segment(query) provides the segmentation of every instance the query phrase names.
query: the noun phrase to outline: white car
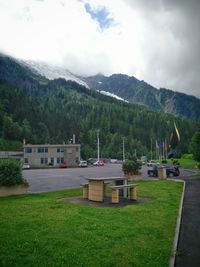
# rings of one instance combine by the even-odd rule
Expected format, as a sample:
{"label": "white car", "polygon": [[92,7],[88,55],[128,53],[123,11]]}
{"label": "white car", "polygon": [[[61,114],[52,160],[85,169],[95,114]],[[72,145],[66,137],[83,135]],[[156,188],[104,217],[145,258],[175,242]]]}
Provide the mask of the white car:
{"label": "white car", "polygon": [[24,163],[22,167],[22,169],[30,169],[30,165],[28,163]]}
{"label": "white car", "polygon": [[79,166],[80,167],[87,167],[87,161],[80,161]]}
{"label": "white car", "polygon": [[151,161],[147,162],[147,167],[152,167],[152,165],[159,164],[155,161],[153,160],[149,160]]}
{"label": "white car", "polygon": [[104,162],[100,161],[97,161],[92,164],[95,166],[104,166]]}

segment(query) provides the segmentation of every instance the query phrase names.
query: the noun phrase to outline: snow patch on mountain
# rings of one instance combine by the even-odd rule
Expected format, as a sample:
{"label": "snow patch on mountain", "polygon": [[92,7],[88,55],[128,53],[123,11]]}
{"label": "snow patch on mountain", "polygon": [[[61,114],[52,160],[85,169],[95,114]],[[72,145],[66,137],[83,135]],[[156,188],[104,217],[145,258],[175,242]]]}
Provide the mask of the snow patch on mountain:
{"label": "snow patch on mountain", "polygon": [[74,81],[88,88],[89,88],[87,84],[78,77],[66,69],[61,67],[50,65],[42,62],[28,61],[21,61],[22,64],[27,66],[28,67],[32,70],[36,72],[36,73],[46,77],[47,79],[52,80],[59,78],[62,78],[68,81],[69,80]]}
{"label": "snow patch on mountain", "polygon": [[101,91],[98,90],[99,93],[100,91],[100,93],[105,95],[108,96],[112,97],[125,102],[128,103],[130,103],[128,101],[112,93],[106,91],[100,90]]}

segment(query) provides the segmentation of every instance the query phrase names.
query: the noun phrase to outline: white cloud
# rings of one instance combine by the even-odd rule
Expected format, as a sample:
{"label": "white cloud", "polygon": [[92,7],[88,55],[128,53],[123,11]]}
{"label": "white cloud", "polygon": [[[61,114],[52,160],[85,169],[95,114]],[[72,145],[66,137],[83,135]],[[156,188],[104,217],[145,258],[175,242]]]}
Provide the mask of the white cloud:
{"label": "white cloud", "polygon": [[[91,75],[101,72],[108,75],[112,73],[125,73],[147,81],[157,87],[165,87],[194,94],[200,97],[200,83],[199,76],[200,60],[198,52],[198,46],[200,38],[198,29],[199,21],[198,11],[199,4],[194,0],[189,1],[190,5],[184,0],[180,1],[164,0],[147,1],[141,0],[47,0],[42,1],[36,0],[0,0],[0,29],[1,35],[0,50],[7,53],[20,58],[44,61],[58,65],[63,65],[75,73],[83,75]],[[113,22],[109,28],[101,29],[97,20],[92,19],[91,15],[87,13],[84,6],[88,2],[94,11],[104,7],[108,12],[108,16]]]}

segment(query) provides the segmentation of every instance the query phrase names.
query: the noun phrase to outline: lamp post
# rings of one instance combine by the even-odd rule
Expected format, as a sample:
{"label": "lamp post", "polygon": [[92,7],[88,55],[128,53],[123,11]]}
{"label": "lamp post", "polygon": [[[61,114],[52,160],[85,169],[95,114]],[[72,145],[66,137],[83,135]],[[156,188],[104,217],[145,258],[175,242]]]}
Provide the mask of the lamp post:
{"label": "lamp post", "polygon": [[97,153],[98,163],[99,161],[99,130],[97,130]]}
{"label": "lamp post", "polygon": [[123,146],[123,162],[125,162],[125,147],[124,143],[125,137],[122,137],[123,144],[122,142]]}

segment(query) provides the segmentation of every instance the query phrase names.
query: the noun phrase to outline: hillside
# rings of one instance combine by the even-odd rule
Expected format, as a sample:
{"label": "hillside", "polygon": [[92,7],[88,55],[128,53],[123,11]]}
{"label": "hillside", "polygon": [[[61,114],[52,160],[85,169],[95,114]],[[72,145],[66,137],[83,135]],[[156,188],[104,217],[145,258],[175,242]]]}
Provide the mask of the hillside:
{"label": "hillside", "polygon": [[[16,141],[20,142],[25,138],[28,143],[59,143],[68,142],[75,133],[77,143],[81,143],[82,153],[83,158],[93,157],[96,156],[96,137],[97,129],[100,129],[100,153],[102,157],[107,157],[122,158],[122,137],[125,137],[126,156],[134,154],[136,149],[138,155],[147,154],[151,147],[151,140],[154,142],[163,138],[168,138],[175,118],[171,115],[152,111],[142,106],[128,103],[101,94],[93,90],[71,81],[67,81],[63,79],[49,80],[32,72],[27,68],[11,58],[0,56],[0,139],[5,140]],[[176,123],[181,135],[181,143],[179,147],[179,152],[187,152],[188,144],[192,135],[196,129],[196,124],[191,121],[176,118]]]}
{"label": "hillside", "polygon": [[132,76],[125,75],[119,74],[114,74],[108,77],[102,75],[98,75],[85,78],[85,80],[91,89],[102,90],[115,94],[120,97],[132,103],[137,103],[145,106],[151,109],[161,111],[175,115],[175,116],[187,118],[197,121],[200,119],[200,99],[193,96],[188,95],[163,88],[158,90],[144,81],[141,81]]}

